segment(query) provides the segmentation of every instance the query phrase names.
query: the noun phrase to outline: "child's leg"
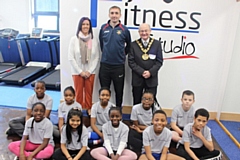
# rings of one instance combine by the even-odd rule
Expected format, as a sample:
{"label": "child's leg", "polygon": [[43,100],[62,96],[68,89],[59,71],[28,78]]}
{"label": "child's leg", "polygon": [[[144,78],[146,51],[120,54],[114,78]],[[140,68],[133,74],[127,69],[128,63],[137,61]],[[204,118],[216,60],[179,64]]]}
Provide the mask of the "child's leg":
{"label": "child's leg", "polygon": [[185,160],[185,159],[179,156],[169,153],[168,155],[167,153],[167,160]]}
{"label": "child's leg", "polygon": [[129,130],[128,141],[129,146],[130,144],[130,149],[136,151],[134,152],[140,153],[142,149],[143,144],[142,139],[142,134],[137,132],[136,130],[132,129]]}
{"label": "child's leg", "polygon": [[147,154],[142,154],[139,158],[138,160],[148,160],[148,159],[146,155]]}
{"label": "child's leg", "polygon": [[180,144],[177,149],[177,155],[186,159],[187,160],[192,160],[192,159],[186,151],[184,147],[184,145]]}
{"label": "child's leg", "polygon": [[200,147],[202,148],[192,148],[193,151],[197,157],[205,159],[216,157],[220,155],[220,151],[216,150],[210,151],[204,146]]}
{"label": "child's leg", "polygon": [[14,141],[16,142],[12,142],[8,145],[8,149],[17,156],[19,157],[20,153],[20,145],[21,141]]}
{"label": "child's leg", "polygon": [[81,160],[91,160],[92,158],[90,154],[89,150],[86,150],[85,152],[80,159]]}
{"label": "child's leg", "polygon": [[[54,147],[50,144],[47,144],[49,145],[35,155],[35,158],[38,159],[47,159],[51,157],[54,151]],[[29,153],[31,153],[30,151]]]}
{"label": "child's leg", "polygon": [[136,152],[135,154],[133,151],[132,151],[128,149],[124,149],[122,152],[122,153],[119,158],[118,160],[136,160],[137,158]]}
{"label": "child's leg", "polygon": [[178,133],[176,131],[172,131],[172,140],[175,142],[177,142],[183,138],[181,137],[180,137]]}
{"label": "child's leg", "polygon": [[60,148],[58,149],[54,152],[53,157],[52,155],[53,160],[67,160],[66,156],[65,156]]}
{"label": "child's leg", "polygon": [[112,160],[107,157],[108,155],[108,154],[107,150],[103,147],[99,147],[95,149],[94,149],[90,152],[92,157],[98,160]]}
{"label": "child's leg", "polygon": [[14,133],[15,133],[20,137],[24,136],[23,135],[25,123],[25,117],[18,117],[11,119],[9,122],[9,126]]}

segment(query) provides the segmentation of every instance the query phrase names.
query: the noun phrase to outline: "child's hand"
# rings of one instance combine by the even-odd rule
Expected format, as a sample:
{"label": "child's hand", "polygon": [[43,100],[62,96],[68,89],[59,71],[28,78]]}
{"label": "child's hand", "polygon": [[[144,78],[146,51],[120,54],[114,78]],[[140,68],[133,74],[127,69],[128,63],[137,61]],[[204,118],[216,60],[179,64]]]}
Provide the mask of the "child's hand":
{"label": "child's hand", "polygon": [[33,160],[33,156],[29,155],[27,158],[27,160]]}
{"label": "child's hand", "polygon": [[19,156],[19,160],[26,160],[26,156],[24,154],[20,154]]}
{"label": "child's hand", "polygon": [[194,135],[199,138],[201,139],[202,135],[203,136],[201,131],[194,128],[193,129],[193,135]]}
{"label": "child's hand", "polygon": [[130,126],[130,128],[131,128],[137,131],[137,132],[141,132],[140,128],[134,125]]}
{"label": "child's hand", "polygon": [[118,160],[116,158],[116,154],[115,156],[113,152],[110,156],[111,158],[111,160]]}

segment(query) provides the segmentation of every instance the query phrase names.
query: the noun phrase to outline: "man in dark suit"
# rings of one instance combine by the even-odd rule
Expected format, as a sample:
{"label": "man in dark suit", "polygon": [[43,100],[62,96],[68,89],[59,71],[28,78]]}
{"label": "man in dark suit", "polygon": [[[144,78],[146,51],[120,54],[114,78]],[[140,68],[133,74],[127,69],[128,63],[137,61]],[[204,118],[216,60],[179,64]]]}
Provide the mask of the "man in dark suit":
{"label": "man in dark suit", "polygon": [[163,62],[161,43],[157,40],[154,39],[150,37],[151,31],[151,29],[149,25],[145,23],[144,23],[140,25],[139,30],[140,39],[136,40],[135,41],[131,43],[131,47],[130,52],[128,56],[128,61],[129,65],[132,70],[132,87],[134,105],[140,103],[141,103],[142,93],[146,90],[154,94],[155,99],[156,101],[156,97],[158,82],[158,72]]}

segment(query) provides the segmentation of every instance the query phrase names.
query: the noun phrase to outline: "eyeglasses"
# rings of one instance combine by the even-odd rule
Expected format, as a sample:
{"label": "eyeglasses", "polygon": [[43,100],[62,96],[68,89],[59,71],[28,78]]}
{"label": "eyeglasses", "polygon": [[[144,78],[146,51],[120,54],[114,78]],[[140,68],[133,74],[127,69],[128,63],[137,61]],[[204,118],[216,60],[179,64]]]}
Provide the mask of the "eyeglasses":
{"label": "eyeglasses", "polygon": [[147,98],[143,97],[142,100],[143,101],[150,101],[150,102],[155,100],[152,98]]}

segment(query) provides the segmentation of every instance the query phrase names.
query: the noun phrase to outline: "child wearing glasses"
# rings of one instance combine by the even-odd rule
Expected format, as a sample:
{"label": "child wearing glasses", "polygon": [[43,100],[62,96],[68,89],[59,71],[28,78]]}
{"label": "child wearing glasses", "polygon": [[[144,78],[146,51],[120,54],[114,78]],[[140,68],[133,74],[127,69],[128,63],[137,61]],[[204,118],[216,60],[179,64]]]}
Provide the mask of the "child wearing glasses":
{"label": "child wearing glasses", "polygon": [[130,118],[133,123],[133,124],[130,128],[129,134],[128,141],[129,148],[136,152],[136,153],[140,153],[143,145],[142,140],[142,134],[145,129],[146,128],[151,125],[153,113],[157,110],[154,105],[154,96],[151,92],[147,91],[146,90],[143,94],[142,99],[142,103],[138,104],[133,106]]}

